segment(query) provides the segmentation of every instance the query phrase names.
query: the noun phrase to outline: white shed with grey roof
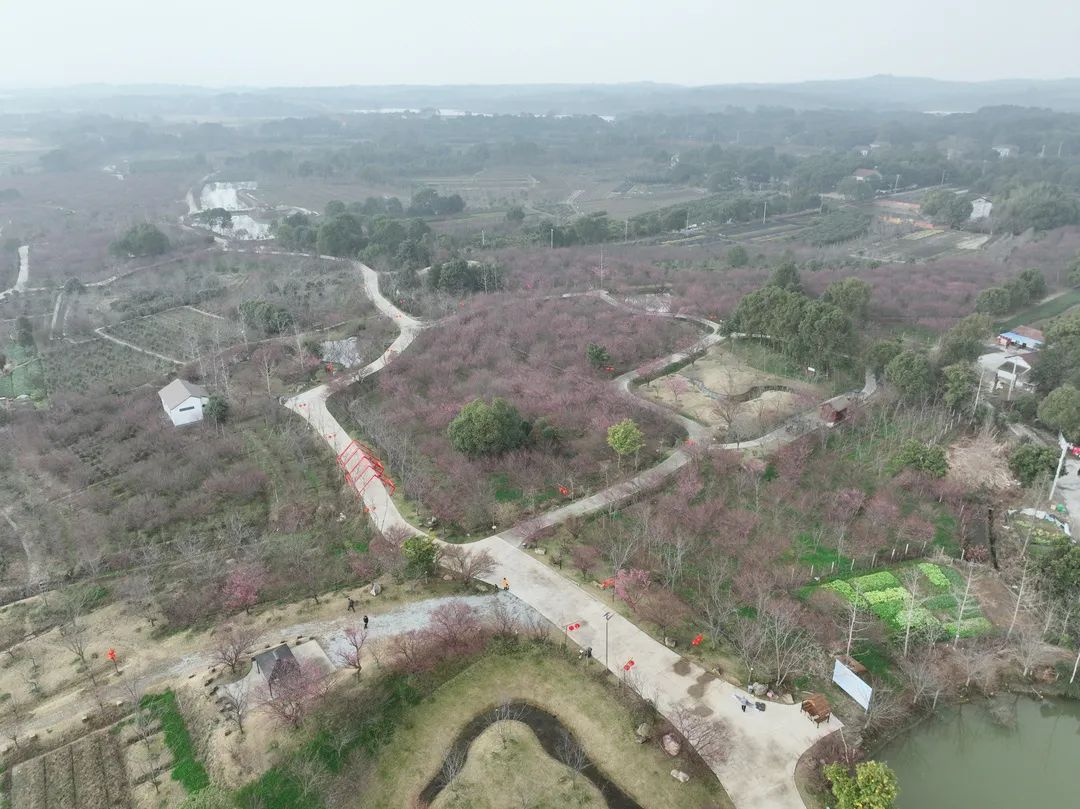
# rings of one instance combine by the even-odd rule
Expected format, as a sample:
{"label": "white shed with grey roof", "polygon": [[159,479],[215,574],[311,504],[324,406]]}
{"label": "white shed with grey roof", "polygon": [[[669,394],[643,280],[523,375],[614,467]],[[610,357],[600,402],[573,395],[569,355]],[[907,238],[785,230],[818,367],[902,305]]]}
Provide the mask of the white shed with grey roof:
{"label": "white shed with grey roof", "polygon": [[181,379],[175,379],[158,392],[163,408],[170,418],[175,426],[179,426],[197,422],[203,420],[203,408],[208,402],[208,393],[203,387]]}

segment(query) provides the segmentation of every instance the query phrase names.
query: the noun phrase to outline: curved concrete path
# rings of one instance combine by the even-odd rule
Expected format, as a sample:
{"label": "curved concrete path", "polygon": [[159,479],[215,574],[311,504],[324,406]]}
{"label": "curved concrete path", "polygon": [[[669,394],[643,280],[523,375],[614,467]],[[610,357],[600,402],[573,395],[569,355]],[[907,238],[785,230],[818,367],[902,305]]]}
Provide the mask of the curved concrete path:
{"label": "curved concrete path", "polygon": [[29,245],[23,245],[18,248],[19,267],[16,280],[14,286],[6,290],[0,291],[0,300],[3,300],[13,294],[25,291],[29,278]]}
{"label": "curved concrete path", "polygon": [[[599,594],[586,590],[544,564],[520,547],[529,534],[573,517],[590,514],[661,483],[691,459],[689,453],[680,447],[657,465],[624,482],[540,516],[507,531],[470,544],[469,549],[489,552],[497,564],[488,582],[496,585],[504,576],[511,582],[511,596],[522,600],[558,627],[580,622],[572,637],[579,646],[592,646],[594,657],[651,702],[670,719],[681,706],[725,724],[729,754],[722,760],[708,761],[738,809],[804,809],[794,782],[794,769],[802,753],[820,738],[836,730],[840,723],[820,728],[801,714],[798,707],[770,703],[765,712],[742,711],[735,698],[744,692],[664,646],[628,620],[615,613]],[[424,325],[399,310],[379,292],[377,273],[359,263],[367,293],[378,309],[399,324],[400,335],[383,355],[350,377],[359,380],[380,370],[413,341]],[[289,399],[284,403],[316,428],[338,455],[352,440],[325,407],[330,390],[324,384]],[[424,533],[404,520],[384,487],[377,480],[358,492],[379,530]],[[689,317],[710,330],[692,349],[671,355],[664,362],[677,362],[723,339],[715,323]],[[708,441],[709,431],[704,426],[679,416],[692,440]],[[617,379],[620,389],[631,396],[630,385],[639,372],[633,371]],[[619,307],[624,305],[605,294],[598,296]],[[624,664],[635,661],[629,675],[624,673]],[[784,433],[789,442],[798,434]]]}

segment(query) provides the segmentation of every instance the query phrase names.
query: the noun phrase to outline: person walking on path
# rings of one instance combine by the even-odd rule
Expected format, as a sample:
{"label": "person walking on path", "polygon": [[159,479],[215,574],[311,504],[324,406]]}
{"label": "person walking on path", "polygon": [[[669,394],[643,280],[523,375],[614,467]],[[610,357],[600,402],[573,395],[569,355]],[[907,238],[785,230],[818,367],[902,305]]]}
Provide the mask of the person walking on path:
{"label": "person walking on path", "polygon": [[509,591],[510,587],[508,579],[504,576],[501,583],[501,589],[504,591]]}
{"label": "person walking on path", "polygon": [[363,627],[365,631],[367,630],[369,622],[369,618],[366,614],[363,617]]}
{"label": "person walking on path", "polygon": [[[347,609],[348,612],[356,612],[355,608],[356,602],[352,597],[347,597],[348,604]],[[365,622],[366,625],[366,619]]]}

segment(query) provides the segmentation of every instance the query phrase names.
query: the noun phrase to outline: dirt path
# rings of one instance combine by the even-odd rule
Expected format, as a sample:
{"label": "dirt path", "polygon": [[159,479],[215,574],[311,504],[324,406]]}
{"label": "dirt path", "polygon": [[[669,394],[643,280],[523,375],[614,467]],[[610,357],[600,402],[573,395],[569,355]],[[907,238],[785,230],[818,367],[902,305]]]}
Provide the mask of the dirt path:
{"label": "dirt path", "polygon": [[[497,596],[442,596],[404,604],[384,612],[372,612],[367,639],[373,646],[387,639],[428,625],[433,612],[441,606],[454,601],[462,601],[477,610],[482,620],[492,620]],[[206,674],[211,666],[217,665],[209,634],[205,633],[189,638],[193,642],[188,651],[168,661],[159,661],[142,668],[137,661],[125,662],[122,672],[137,679],[144,689],[151,691],[190,679],[192,675]],[[346,650],[344,629],[357,625],[363,613],[359,612],[326,619],[294,623],[262,632],[252,645],[253,649],[303,636],[318,638],[332,661],[338,663],[338,655]],[[23,733],[44,732],[68,721],[91,709],[94,700],[80,685],[52,697],[34,708],[31,719],[24,724]],[[104,678],[102,699],[119,700],[127,697],[123,683],[111,675]],[[515,601],[509,615],[523,621],[535,614],[525,603]]]}
{"label": "dirt path", "polygon": [[110,335],[105,332],[105,327],[100,327],[94,330],[95,334],[102,338],[126,347],[130,349],[146,355],[152,356],[179,366],[186,364],[181,360],[171,357],[146,349],[140,347],[134,344],[115,337]]}

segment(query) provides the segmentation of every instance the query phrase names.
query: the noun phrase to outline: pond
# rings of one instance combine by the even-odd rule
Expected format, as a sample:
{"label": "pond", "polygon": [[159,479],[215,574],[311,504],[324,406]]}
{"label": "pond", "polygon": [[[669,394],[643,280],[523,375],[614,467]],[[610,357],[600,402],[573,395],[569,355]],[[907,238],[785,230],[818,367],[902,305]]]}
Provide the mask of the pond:
{"label": "pond", "polygon": [[[452,743],[446,759],[467,750],[474,740],[489,726],[508,714],[515,720],[524,723],[534,732],[542,748],[548,755],[558,759],[560,749],[567,738],[574,740],[569,731],[556,716],[525,702],[513,702],[503,711],[489,710],[475,717]],[[580,773],[594,784],[603,795],[609,809],[643,809],[640,805],[609,780],[591,761],[587,761]],[[444,762],[444,768],[423,790],[420,797],[424,805],[429,805],[448,783],[442,773],[447,770]]]}
{"label": "pond", "polygon": [[900,791],[895,809],[954,809],[961,806],[982,809],[1014,809],[1018,807],[1063,807],[1080,805],[1080,702],[1051,699],[1043,701],[1006,697],[1004,702],[1015,723],[1008,728],[995,721],[985,703],[966,704],[943,713],[941,718],[928,720],[886,747],[876,758],[887,762],[897,773]]}

